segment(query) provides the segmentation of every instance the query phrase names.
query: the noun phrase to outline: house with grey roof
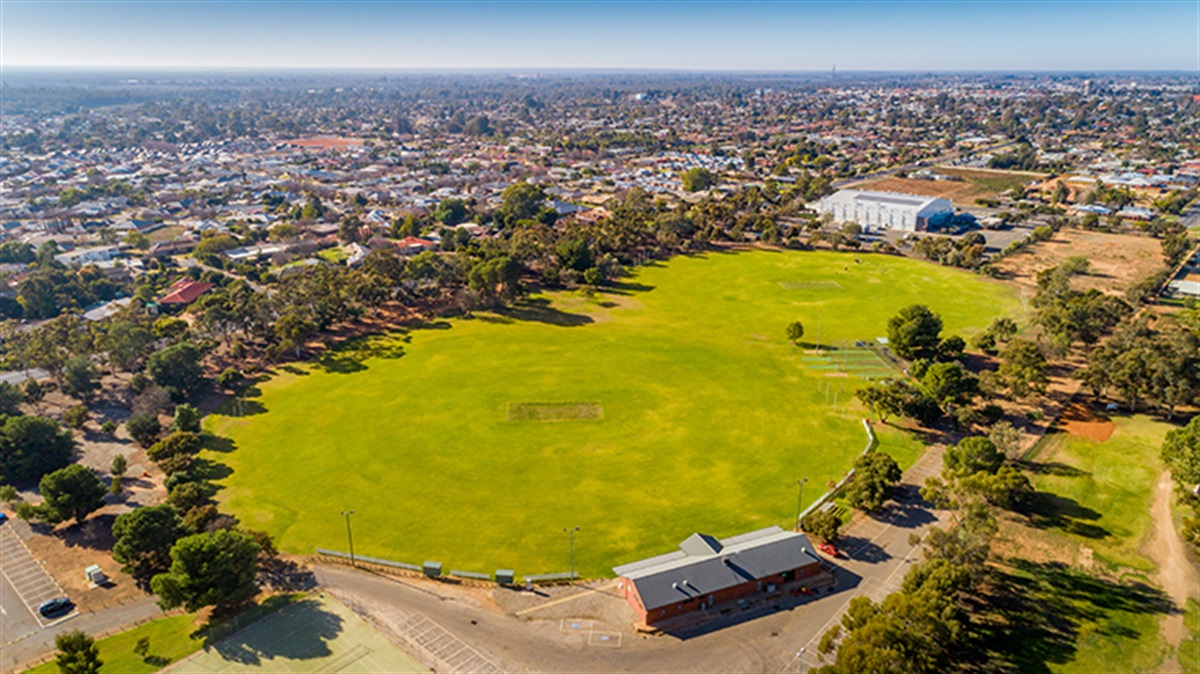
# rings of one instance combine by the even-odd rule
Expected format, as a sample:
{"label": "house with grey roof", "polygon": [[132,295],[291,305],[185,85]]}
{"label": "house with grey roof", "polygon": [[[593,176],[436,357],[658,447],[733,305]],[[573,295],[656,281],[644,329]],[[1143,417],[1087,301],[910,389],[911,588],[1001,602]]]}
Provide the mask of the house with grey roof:
{"label": "house with grey roof", "polygon": [[692,612],[710,610],[716,605],[774,591],[783,584],[818,576],[822,570],[821,562],[806,535],[775,526],[719,540],[698,532],[680,543],[678,551],[614,567],[622,594],[644,624],[649,625]]}

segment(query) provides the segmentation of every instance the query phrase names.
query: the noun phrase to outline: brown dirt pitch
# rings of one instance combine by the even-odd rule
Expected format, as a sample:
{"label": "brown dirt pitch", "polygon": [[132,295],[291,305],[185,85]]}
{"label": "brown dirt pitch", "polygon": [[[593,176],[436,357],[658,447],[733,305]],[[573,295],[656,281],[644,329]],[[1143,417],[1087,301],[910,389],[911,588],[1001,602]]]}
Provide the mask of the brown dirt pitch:
{"label": "brown dirt pitch", "polygon": [[360,146],[364,144],[362,140],[351,138],[327,137],[315,137],[317,138],[295,139],[282,141],[289,145],[300,147],[326,150]]}
{"label": "brown dirt pitch", "polygon": [[996,265],[1003,275],[1026,290],[1027,296],[1032,297],[1036,289],[1036,275],[1039,271],[1061,264],[1071,257],[1083,257],[1089,260],[1093,271],[1090,275],[1076,277],[1073,282],[1076,287],[1083,290],[1094,288],[1109,294],[1122,294],[1132,285],[1156,272],[1164,263],[1159,240],[1148,237],[1085,231],[1073,229],[1062,229],[1050,240],[1030,246],[1027,250],[1002,260]]}
{"label": "brown dirt pitch", "polygon": [[971,206],[976,198],[995,198],[1002,192],[1043,177],[1043,174],[1024,172],[937,167],[932,169],[935,173],[962,178],[962,180],[928,180],[894,177],[887,177],[856,184],[852,188],[896,192],[951,199],[957,206]]}
{"label": "brown dirt pitch", "polygon": [[1059,428],[1072,435],[1098,442],[1107,441],[1115,429],[1113,422],[1106,417],[1098,414],[1080,403],[1074,403],[1066,408],[1061,415],[1058,424]]}

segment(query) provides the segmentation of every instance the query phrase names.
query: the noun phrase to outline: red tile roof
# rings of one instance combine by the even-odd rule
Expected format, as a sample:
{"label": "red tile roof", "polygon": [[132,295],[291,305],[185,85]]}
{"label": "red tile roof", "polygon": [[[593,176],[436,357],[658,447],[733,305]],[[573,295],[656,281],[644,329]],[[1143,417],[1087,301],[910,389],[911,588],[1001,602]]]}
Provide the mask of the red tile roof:
{"label": "red tile roof", "polygon": [[186,305],[191,303],[201,295],[210,290],[215,285],[211,283],[199,282],[189,279],[184,279],[175,283],[170,287],[171,292],[159,301],[160,304],[175,304]]}
{"label": "red tile roof", "polygon": [[432,241],[420,238],[409,236],[397,242],[397,246],[401,248],[405,248],[413,246],[420,246],[426,248],[431,247],[435,244]]}

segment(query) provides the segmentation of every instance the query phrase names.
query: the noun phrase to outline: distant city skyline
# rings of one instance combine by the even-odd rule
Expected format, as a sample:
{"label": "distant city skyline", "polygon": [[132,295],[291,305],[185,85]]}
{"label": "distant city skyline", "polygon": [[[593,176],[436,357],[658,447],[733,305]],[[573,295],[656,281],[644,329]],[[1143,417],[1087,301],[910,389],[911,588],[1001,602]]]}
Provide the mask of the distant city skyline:
{"label": "distant city skyline", "polygon": [[1200,70],[1200,4],[1194,0],[1097,1],[945,0],[938,2],[792,2],[452,1],[438,2],[170,1],[3,0],[0,4],[0,66],[166,68],[548,69],[817,71],[821,70],[938,71]]}

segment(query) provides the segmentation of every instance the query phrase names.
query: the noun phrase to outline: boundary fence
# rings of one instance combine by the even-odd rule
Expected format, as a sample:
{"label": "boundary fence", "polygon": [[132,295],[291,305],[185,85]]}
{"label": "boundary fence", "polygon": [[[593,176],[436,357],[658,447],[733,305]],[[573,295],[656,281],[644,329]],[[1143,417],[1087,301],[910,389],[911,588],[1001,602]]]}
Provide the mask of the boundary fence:
{"label": "boundary fence", "polygon": [[[349,553],[317,547],[315,551],[318,557],[330,558],[334,561],[359,564],[372,567],[383,567],[378,570],[388,572],[399,572],[406,575],[429,577],[424,566],[359,555],[351,557]],[[490,574],[458,570],[451,570],[442,576],[436,576],[441,579],[452,577],[454,581],[487,586],[502,584]],[[572,582],[581,579],[577,572],[559,572],[557,573],[533,574],[522,576],[522,580],[535,584],[556,584]]]}

